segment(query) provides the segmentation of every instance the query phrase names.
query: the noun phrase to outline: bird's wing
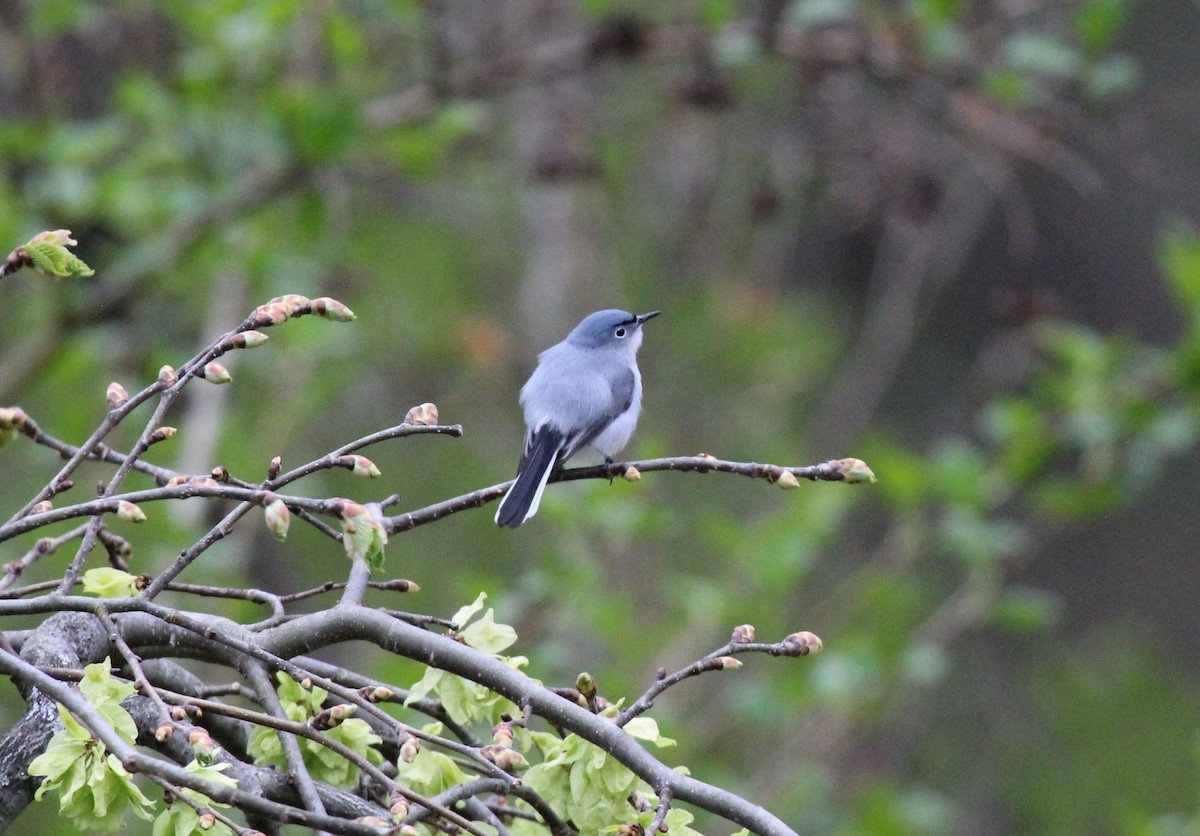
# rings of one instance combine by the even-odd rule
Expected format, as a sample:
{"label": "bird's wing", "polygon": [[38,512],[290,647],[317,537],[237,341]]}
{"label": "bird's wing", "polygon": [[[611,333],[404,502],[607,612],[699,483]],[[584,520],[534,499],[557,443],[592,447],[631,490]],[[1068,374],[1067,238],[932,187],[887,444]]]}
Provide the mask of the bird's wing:
{"label": "bird's wing", "polygon": [[541,353],[539,364],[521,392],[527,428],[527,446],[538,429],[544,426],[551,426],[561,431],[564,441],[559,461],[564,461],[582,446],[587,444],[629,408],[636,392],[636,374],[622,357],[608,353],[582,354],[572,346],[561,344]]}
{"label": "bird's wing", "polygon": [[591,424],[569,440],[569,446],[565,446],[562,458],[564,461],[580,449],[588,445],[617,419],[629,409],[633,400],[636,384],[636,376],[633,370],[626,366],[615,370],[606,377],[609,388],[608,409],[599,410],[595,420]]}

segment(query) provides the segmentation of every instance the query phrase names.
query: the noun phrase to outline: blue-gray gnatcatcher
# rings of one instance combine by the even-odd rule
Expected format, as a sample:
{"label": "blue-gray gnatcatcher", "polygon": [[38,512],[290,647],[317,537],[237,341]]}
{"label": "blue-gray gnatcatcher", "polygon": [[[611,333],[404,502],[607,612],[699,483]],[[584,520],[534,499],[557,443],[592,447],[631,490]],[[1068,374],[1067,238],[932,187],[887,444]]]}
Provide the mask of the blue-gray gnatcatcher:
{"label": "blue-gray gnatcatcher", "polygon": [[526,437],[515,480],[498,507],[495,518],[497,525],[516,528],[536,513],[549,475],[578,451],[587,447],[609,462],[626,445],[635,428],[641,408],[642,384],[635,357],[643,339],[641,325],[661,312],[634,315],[620,310],[601,310],[584,318],[563,341],[542,352],[535,370],[520,392],[526,425]]}

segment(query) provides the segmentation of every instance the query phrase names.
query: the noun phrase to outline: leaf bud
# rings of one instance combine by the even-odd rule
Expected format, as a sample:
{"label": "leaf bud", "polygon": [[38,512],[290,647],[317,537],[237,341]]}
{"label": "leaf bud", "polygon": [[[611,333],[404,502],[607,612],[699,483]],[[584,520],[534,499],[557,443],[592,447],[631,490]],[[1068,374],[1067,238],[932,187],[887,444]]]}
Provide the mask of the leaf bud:
{"label": "leaf bud", "polygon": [[623,479],[630,482],[636,482],[640,481],[641,477],[640,471],[635,466],[628,466],[622,475]]}
{"label": "leaf bud", "polygon": [[232,377],[228,370],[222,365],[213,360],[204,366],[203,373],[204,379],[211,383],[218,384],[224,384],[232,381]]}
{"label": "leaf bud", "polygon": [[505,771],[510,773],[526,769],[529,765],[527,759],[518,751],[509,747],[500,745],[488,745],[480,748],[480,754],[486,759],[492,762]]}
{"label": "leaf bud", "polygon": [[157,380],[162,387],[168,388],[174,385],[178,380],[178,375],[175,369],[169,365],[163,365],[159,371]]}
{"label": "leaf bud", "polygon": [[255,328],[267,327],[281,324],[289,318],[294,308],[289,305],[278,302],[269,302],[256,308],[250,315],[249,321]]}
{"label": "leaf bud", "polygon": [[511,746],[514,736],[513,728],[511,722],[502,722],[495,725],[493,729],[493,740],[495,744],[507,747]]}
{"label": "leaf bud", "polygon": [[778,487],[785,490],[790,490],[797,489],[800,485],[799,481],[795,474],[788,470],[782,470],[774,480],[774,484]]}
{"label": "leaf bud", "polygon": [[213,812],[206,810],[199,813],[197,821],[199,828],[204,831],[211,830],[215,825],[217,820]]}
{"label": "leaf bud", "polygon": [[193,727],[188,735],[188,742],[198,763],[202,765],[207,765],[211,763],[215,754],[217,747],[211,736],[205,729],[198,727]]}
{"label": "leaf bud", "polygon": [[388,539],[387,532],[379,518],[371,509],[357,503],[347,501],[343,503],[341,512],[343,533],[342,539],[348,558],[352,560],[363,559],[371,570],[382,569]]}
{"label": "leaf bud", "polygon": [[389,809],[389,816],[394,823],[399,824],[405,819],[409,811],[409,803],[404,797],[400,796],[394,802]]}
{"label": "leaf bud", "polygon": [[413,763],[421,750],[420,740],[414,736],[410,735],[401,745],[399,751],[399,758],[406,763]]}
{"label": "leaf bud", "polygon": [[384,702],[391,699],[394,695],[394,691],[386,686],[366,686],[358,692],[367,700],[372,703]]}
{"label": "leaf bud", "polygon": [[117,506],[117,513],[118,517],[129,522],[138,523],[145,521],[147,518],[144,512],[138,506],[131,502],[124,500],[119,500]]}
{"label": "leaf bud", "polygon": [[590,698],[595,696],[597,689],[595,678],[590,673],[582,672],[577,676],[576,685],[576,689],[586,698]]}
{"label": "leaf bud", "polygon": [[264,517],[266,526],[273,537],[280,542],[286,541],[290,524],[290,510],[284,501],[273,494],[269,494],[270,498],[264,506]]}
{"label": "leaf bud", "polygon": [[265,344],[269,339],[268,335],[256,330],[249,330],[231,335],[230,342],[234,347],[249,349],[259,347]]}
{"label": "leaf bud", "polygon": [[756,628],[750,624],[743,624],[734,628],[731,638],[731,643],[744,644],[754,641],[756,634]]}
{"label": "leaf bud", "polygon": [[280,304],[292,308],[296,308],[309,303],[309,298],[301,294],[291,293],[293,294],[285,294],[271,298],[267,304]]}
{"label": "leaf bud", "polygon": [[731,656],[718,657],[715,661],[719,664],[719,669],[724,670],[735,670],[740,668],[744,665],[741,661]]}
{"label": "leaf bud", "polygon": [[843,458],[845,459],[834,460],[833,464],[837,466],[842,475],[842,480],[848,484],[873,483],[877,481],[877,477],[866,463],[859,459],[853,458]]}
{"label": "leaf bud", "polygon": [[821,652],[823,648],[823,643],[819,637],[808,631],[800,631],[787,636],[782,643],[787,655],[794,656],[814,655]]}
{"label": "leaf bud", "polygon": [[129,397],[127,390],[118,382],[113,381],[109,384],[106,395],[108,406],[110,411],[119,409],[128,403]]}
{"label": "leaf bud", "polygon": [[13,429],[20,430],[24,428],[28,418],[27,414],[19,407],[5,407],[0,409],[0,430],[6,430]]}
{"label": "leaf bud", "polygon": [[94,270],[66,248],[77,245],[77,241],[72,238],[69,230],[60,229],[40,233],[16,251],[23,254],[23,263],[48,277],[56,278],[94,275]]}
{"label": "leaf bud", "polygon": [[382,590],[404,592],[415,592],[420,591],[421,587],[418,583],[407,579],[392,579],[392,580],[381,582],[378,588]]}
{"label": "leaf bud", "polygon": [[187,714],[186,709],[182,706],[172,706],[169,712],[171,719],[177,721],[183,721],[187,719]]}
{"label": "leaf bud", "polygon": [[165,426],[155,429],[147,438],[147,443],[151,445],[171,438],[177,433],[176,427]]}
{"label": "leaf bud", "polygon": [[321,711],[310,719],[309,725],[316,730],[325,730],[333,728],[341,724],[341,719],[337,718],[333,710],[336,706]]}
{"label": "leaf bud", "polygon": [[351,469],[354,475],[363,478],[376,478],[382,474],[377,467],[372,461],[361,455],[352,455],[347,457],[352,460]]}
{"label": "leaf bud", "polygon": [[31,514],[38,514],[47,512],[53,509],[53,503],[49,500],[42,500],[34,505],[31,510]]}
{"label": "leaf bud", "polygon": [[156,740],[161,743],[167,740],[172,736],[174,729],[173,725],[169,723],[163,723],[156,728],[154,735]]}
{"label": "leaf bud", "polygon": [[423,403],[408,410],[403,421],[404,424],[431,426],[437,425],[439,420],[438,409],[436,405],[432,403]]}
{"label": "leaf bud", "polygon": [[321,297],[311,301],[310,305],[314,314],[336,322],[347,322],[355,320],[356,316],[353,311],[342,303],[329,297]]}

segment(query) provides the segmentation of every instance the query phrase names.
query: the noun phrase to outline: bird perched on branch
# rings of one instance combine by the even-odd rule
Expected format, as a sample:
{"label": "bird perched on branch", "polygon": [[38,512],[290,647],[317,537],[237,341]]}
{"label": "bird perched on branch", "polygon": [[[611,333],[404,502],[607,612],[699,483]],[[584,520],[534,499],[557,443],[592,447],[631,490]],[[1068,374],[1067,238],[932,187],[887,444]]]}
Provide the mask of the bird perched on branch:
{"label": "bird perched on branch", "polygon": [[631,438],[641,410],[642,382],[636,359],[643,338],[642,325],[661,311],[637,315],[612,309],[595,312],[582,320],[563,341],[540,353],[537,367],[521,390],[520,399],[526,421],[526,437],[515,480],[496,510],[495,523],[515,529],[537,512],[545,485],[551,473],[583,448],[592,450],[609,463]]}

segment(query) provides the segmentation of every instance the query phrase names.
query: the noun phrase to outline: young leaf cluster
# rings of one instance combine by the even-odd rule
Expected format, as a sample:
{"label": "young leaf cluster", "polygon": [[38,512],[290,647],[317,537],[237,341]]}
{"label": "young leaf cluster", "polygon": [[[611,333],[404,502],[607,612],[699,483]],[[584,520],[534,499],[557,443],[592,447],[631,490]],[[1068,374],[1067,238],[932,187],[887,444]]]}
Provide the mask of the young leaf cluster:
{"label": "young leaf cluster", "polygon": [[[113,832],[121,829],[126,810],[131,809],[138,817],[149,820],[152,803],[138,788],[117,758],[60,704],[57,711],[64,727],[54,734],[46,750],[31,763],[28,773],[45,778],[34,796],[39,800],[49,793],[58,794],[60,814],[79,830]],[[137,730],[133,719],[119,703],[134,693],[134,686],[116,680],[111,676],[109,659],[84,668],[84,677],[80,684],[80,692],[101,714],[121,738],[131,744],[136,740]]]}
{"label": "young leaf cluster", "polygon": [[[313,740],[301,737],[299,741],[305,764],[314,778],[345,789],[354,786],[359,776],[359,768],[330,749]],[[328,692],[317,686],[305,687],[281,671],[277,676],[279,684],[276,690],[288,719],[299,722],[308,722],[322,711]],[[382,742],[365,721],[357,718],[350,718],[323,732],[375,764],[383,763],[383,757],[375,747]],[[287,765],[276,730],[259,726],[251,735],[247,748],[257,764],[273,766],[286,770]]]}

